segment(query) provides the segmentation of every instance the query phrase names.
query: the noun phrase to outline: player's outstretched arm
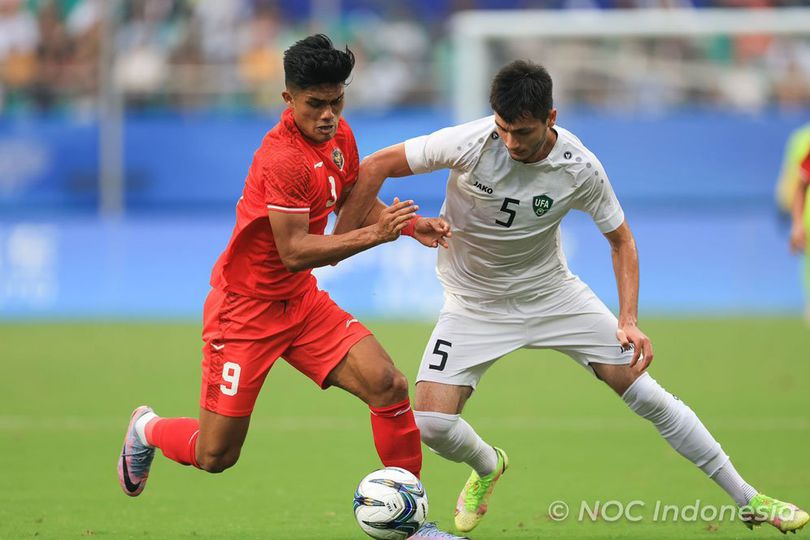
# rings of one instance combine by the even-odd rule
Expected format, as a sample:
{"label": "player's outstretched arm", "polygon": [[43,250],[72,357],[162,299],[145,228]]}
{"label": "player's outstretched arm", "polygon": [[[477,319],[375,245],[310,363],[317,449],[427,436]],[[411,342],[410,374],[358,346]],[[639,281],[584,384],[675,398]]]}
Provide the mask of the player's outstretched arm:
{"label": "player's outstretched arm", "polygon": [[639,371],[645,370],[653,360],[653,349],[650,340],[637,326],[638,314],[639,269],[637,249],[634,238],[628,224],[625,220],[618,228],[605,234],[611,246],[613,266],[616,279],[620,302],[619,325],[617,337],[623,347],[634,345],[634,353],[630,366],[636,366]]}
{"label": "player's outstretched arm", "polygon": [[339,235],[358,228],[363,225],[374,208],[379,190],[386,178],[409,176],[413,174],[406,158],[404,142],[396,145],[380,150],[362,160],[359,170],[358,178],[349,195],[340,210],[333,234]]}
{"label": "player's outstretched arm", "polygon": [[394,203],[381,211],[376,222],[371,225],[339,235],[318,235],[309,234],[309,214],[293,214],[272,210],[268,212],[274,239],[282,262],[287,269],[292,272],[333,264],[374,246],[397,239],[418,208],[412,201],[400,201],[395,198]]}
{"label": "player's outstretched arm", "polygon": [[[433,248],[441,247],[448,248],[448,244],[447,239],[452,236],[449,223],[442,218],[434,217],[414,216],[411,223],[403,229],[402,234],[411,236],[422,244],[428,247]],[[365,220],[362,226],[367,226],[376,222],[379,218],[380,213],[388,206],[377,198]]]}

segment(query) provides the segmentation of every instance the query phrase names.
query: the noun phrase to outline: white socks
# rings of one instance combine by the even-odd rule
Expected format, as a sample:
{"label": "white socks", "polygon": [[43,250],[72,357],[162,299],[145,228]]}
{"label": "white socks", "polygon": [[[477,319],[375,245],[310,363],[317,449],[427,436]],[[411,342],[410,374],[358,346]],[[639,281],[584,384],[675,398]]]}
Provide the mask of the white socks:
{"label": "white socks", "polygon": [[[722,488],[741,506],[748,504],[757,491],[742,479],[721,447],[689,407],[664,389],[649,374],[644,373],[629,387],[622,397],[629,407],[640,416],[652,422],[660,433],[675,450],[696,465]],[[493,447],[483,441],[468,423],[456,415],[425,411],[414,411],[414,416],[423,442],[436,453],[447,459],[468,464],[482,477],[490,473],[497,467],[497,455]]]}
{"label": "white socks", "polygon": [[718,443],[706,429],[694,413],[688,406],[661,387],[648,373],[644,373],[629,387],[622,397],[629,407],[640,416],[651,421],[666,440],[676,451],[691,461],[710,476],[714,475],[729,459]]}
{"label": "white socks", "polygon": [[740,505],[747,504],[757,492],[740,477],[719,444],[708,431],[695,414],[688,406],[661,387],[648,373],[644,373],[627,389],[622,398],[633,411],[652,422],[661,434],[676,451],[694,463],[727,492]]}
{"label": "white socks", "polygon": [[758,493],[757,490],[743,480],[730,461],[729,461],[719,469],[711,478],[729,494],[734,500],[738,506],[743,506],[748,505],[753,497]]}
{"label": "white socks", "polygon": [[137,435],[140,440],[144,445],[151,446],[148,442],[145,434],[145,430],[146,426],[151,419],[159,417],[153,412],[149,412],[144,414],[139,418],[135,421],[135,428]]}
{"label": "white socks", "polygon": [[480,476],[484,476],[494,471],[498,463],[497,455],[493,447],[482,440],[469,424],[457,415],[414,410],[414,417],[421,434],[422,441],[432,450],[441,456],[452,461],[466,463],[476,471]]}

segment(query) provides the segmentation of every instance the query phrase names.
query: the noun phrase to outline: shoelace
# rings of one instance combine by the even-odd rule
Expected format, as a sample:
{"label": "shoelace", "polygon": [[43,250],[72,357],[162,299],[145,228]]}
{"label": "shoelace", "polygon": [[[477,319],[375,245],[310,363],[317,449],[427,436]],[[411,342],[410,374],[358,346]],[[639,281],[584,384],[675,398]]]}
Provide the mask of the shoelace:
{"label": "shoelace", "polygon": [[472,501],[476,501],[482,488],[483,481],[479,477],[479,479],[471,483],[469,486],[465,503],[468,504]]}
{"label": "shoelace", "polygon": [[124,453],[125,457],[131,457],[130,464],[130,468],[136,468],[143,464],[149,460],[153,449],[149,448],[144,448],[133,452],[129,454],[125,454]]}
{"label": "shoelace", "polygon": [[[476,497],[477,497],[482,489],[488,489],[490,482],[486,482],[480,477],[473,482],[470,486],[468,491]],[[486,487],[483,485],[486,484]]]}

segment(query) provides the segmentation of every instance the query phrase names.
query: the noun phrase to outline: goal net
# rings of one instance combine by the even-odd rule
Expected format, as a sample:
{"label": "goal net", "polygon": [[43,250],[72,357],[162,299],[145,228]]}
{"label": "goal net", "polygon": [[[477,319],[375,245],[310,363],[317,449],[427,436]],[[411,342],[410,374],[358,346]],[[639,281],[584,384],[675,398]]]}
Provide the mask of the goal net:
{"label": "goal net", "polygon": [[666,110],[675,107],[717,106],[746,110],[759,110],[774,105],[797,107],[810,105],[810,8],[785,8],[781,9],[695,9],[579,10],[468,11],[456,13],[451,22],[453,45],[453,106],[457,121],[469,120],[487,111],[488,91],[491,78],[500,66],[516,58],[530,59],[547,67],[555,82],[555,103],[633,112]]}

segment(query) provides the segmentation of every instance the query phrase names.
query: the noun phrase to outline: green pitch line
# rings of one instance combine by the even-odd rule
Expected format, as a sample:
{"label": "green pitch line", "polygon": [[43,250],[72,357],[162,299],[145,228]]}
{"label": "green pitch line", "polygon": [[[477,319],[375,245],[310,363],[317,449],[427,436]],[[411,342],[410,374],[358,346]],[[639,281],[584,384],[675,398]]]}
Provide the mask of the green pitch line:
{"label": "green pitch line", "polygon": [[[373,446],[366,406],[338,390],[322,391],[282,361],[276,364],[261,394],[240,463],[222,475],[208,475],[157,456],[146,492],[135,500],[124,496],[118,485],[114,466],[130,411],[143,402],[165,415],[196,415],[198,403],[200,343],[198,324],[7,324],[0,326],[0,358],[3,371],[0,426],[0,538],[273,538],[284,539],[365,538],[352,519],[351,499],[357,480],[379,465]],[[727,496],[662,441],[653,427],[633,415],[606,387],[562,355],[547,351],[522,351],[503,359],[488,372],[464,414],[486,439],[508,451],[511,465],[492,500],[490,512],[473,534],[476,539],[591,538],[778,538],[772,527],[751,532],[733,521],[653,521],[656,505],[728,505]],[[700,320],[647,320],[642,326],[652,339],[657,353],[651,372],[667,388],[690,405],[714,433],[750,483],[777,497],[810,507],[810,468],[806,454],[810,443],[810,334],[799,320],[780,319]],[[426,451],[423,479],[429,494],[431,518],[449,528],[456,497],[469,472],[464,465],[449,463]],[[425,324],[370,324],[405,374],[413,378],[431,327]],[[603,517],[578,523],[576,514],[600,501],[643,502],[630,513],[643,519],[637,523]],[[566,502],[572,515],[556,522],[548,512],[554,501]]]}

